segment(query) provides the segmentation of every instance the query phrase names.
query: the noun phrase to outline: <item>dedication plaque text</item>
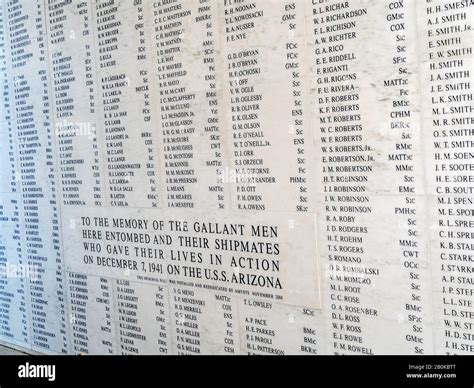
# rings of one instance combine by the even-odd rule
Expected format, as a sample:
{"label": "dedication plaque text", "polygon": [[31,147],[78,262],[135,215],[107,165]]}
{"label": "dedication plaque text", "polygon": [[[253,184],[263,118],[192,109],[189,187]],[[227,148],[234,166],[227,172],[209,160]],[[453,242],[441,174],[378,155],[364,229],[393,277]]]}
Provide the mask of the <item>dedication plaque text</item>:
{"label": "dedication plaque text", "polygon": [[13,345],[48,354],[474,354],[474,184],[473,43],[474,0],[0,0],[0,81],[2,89],[0,147],[0,340]]}

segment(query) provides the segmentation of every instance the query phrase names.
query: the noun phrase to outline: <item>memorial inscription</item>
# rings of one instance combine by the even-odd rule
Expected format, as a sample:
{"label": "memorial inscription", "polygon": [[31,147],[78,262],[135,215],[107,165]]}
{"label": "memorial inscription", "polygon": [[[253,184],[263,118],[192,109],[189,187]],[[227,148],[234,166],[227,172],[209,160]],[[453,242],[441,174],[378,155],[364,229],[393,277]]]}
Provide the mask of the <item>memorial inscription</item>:
{"label": "memorial inscription", "polygon": [[0,151],[0,341],[47,354],[311,354],[474,354],[474,229],[473,0],[124,0],[0,0],[0,84],[2,89]]}

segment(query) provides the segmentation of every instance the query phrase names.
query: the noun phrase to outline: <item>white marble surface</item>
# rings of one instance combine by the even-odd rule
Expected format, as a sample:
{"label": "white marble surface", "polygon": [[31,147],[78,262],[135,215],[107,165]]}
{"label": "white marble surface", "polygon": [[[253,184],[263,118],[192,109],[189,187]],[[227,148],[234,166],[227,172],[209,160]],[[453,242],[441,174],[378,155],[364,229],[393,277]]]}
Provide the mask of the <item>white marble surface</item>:
{"label": "white marble surface", "polygon": [[56,4],[42,0],[21,0],[8,7],[0,0],[0,81],[4,92],[0,111],[0,262],[11,275],[1,280],[0,338],[14,345],[51,354],[474,354],[473,204],[473,65],[472,1],[283,0],[201,1],[88,1]]}

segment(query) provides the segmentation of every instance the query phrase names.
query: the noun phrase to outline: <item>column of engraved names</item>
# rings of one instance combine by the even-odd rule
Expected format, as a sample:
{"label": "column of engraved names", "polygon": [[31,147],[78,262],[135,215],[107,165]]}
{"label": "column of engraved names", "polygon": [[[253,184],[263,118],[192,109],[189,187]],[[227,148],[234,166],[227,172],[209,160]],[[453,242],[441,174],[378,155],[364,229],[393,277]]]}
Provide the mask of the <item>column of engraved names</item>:
{"label": "column of engraved names", "polygon": [[62,1],[49,1],[48,6],[48,28],[50,67],[52,74],[53,109],[57,150],[59,159],[62,204],[66,206],[101,206],[103,202],[103,183],[101,179],[102,162],[100,154],[101,152],[97,137],[97,103],[95,75],[96,63],[94,55],[94,42],[92,26],[93,9],[91,1],[76,3],[66,3]]}
{"label": "column of engraved names", "polygon": [[171,354],[169,318],[168,313],[168,291],[165,287],[152,284],[146,284],[118,279],[114,281],[114,292],[117,340],[117,344],[120,354],[146,354],[150,355],[157,354]]}
{"label": "column of engraved names", "polygon": [[473,157],[474,119],[473,110],[474,66],[473,53],[474,35],[473,31],[474,1],[422,1],[418,6],[420,41],[420,55],[422,66],[423,126],[426,142],[427,190],[429,195],[430,249],[433,272],[433,287],[434,295],[437,354],[474,354],[473,320],[474,316],[473,238],[474,168]]}
{"label": "column of engraved names", "polygon": [[78,273],[68,272],[69,308],[69,317],[71,337],[70,339],[71,347],[71,352],[75,354],[95,354],[104,355],[116,353],[115,332],[115,326],[116,314],[114,308],[112,293],[112,280],[101,277],[90,276]]}
{"label": "column of engraved names", "polygon": [[17,176],[18,172],[17,147],[12,124],[10,91],[13,86],[9,74],[9,63],[10,51],[6,41],[7,29],[5,5],[0,1],[0,87],[2,96],[0,110],[0,125],[2,129],[0,136],[0,164],[3,168],[0,172],[0,303],[0,339],[27,347],[28,337],[27,274],[21,255],[21,246],[20,213]]}
{"label": "column of engraved names", "polygon": [[[360,99],[358,77],[351,65],[357,54],[348,47],[350,42],[358,37],[357,29],[361,18],[367,18],[368,10],[361,6],[351,11],[351,19],[346,21],[337,15],[347,13],[348,3],[325,2],[312,9],[312,17],[308,20],[314,40],[314,51],[315,95],[318,113],[315,117],[320,147],[321,176],[322,184],[317,190],[324,193],[322,219],[320,242],[321,256],[328,256],[324,274],[329,284],[331,291],[329,298],[334,294],[334,299],[338,300],[338,294],[342,294],[342,302],[330,304],[331,329],[329,338],[328,353],[361,353],[372,354],[373,350],[361,344],[363,331],[360,314],[351,312],[352,306],[359,304],[363,288],[369,287],[375,274],[367,278],[356,273],[352,276],[345,276],[346,270],[363,265],[363,236],[368,233],[368,226],[360,221],[356,222],[356,215],[345,212],[339,213],[339,206],[345,203],[350,206],[361,204],[368,208],[370,199],[364,194],[367,190],[365,183],[367,174],[372,171],[373,157],[370,152],[371,148],[364,144],[364,135],[359,103]],[[375,309],[370,309],[367,314],[376,315]]]}
{"label": "column of engraved names", "polygon": [[0,174],[0,194],[13,193],[17,191],[16,172],[17,168],[16,147],[16,143],[12,126],[10,91],[11,87],[10,76],[10,68],[8,59],[11,55],[7,41],[7,28],[5,6],[0,1],[0,16],[1,20],[0,37],[0,77],[2,96],[0,108],[0,123],[2,124],[1,140],[0,146],[2,151],[0,155],[3,168]]}
{"label": "column of engraved names", "polygon": [[[316,142],[321,153],[319,158],[318,199],[323,212],[320,221],[320,248],[327,291],[325,304],[331,333],[330,353],[424,353],[432,351],[432,335],[428,328],[431,322],[429,262],[426,253],[425,225],[426,203],[423,196],[423,169],[417,100],[417,73],[416,26],[414,2],[383,2],[368,8],[363,1],[344,2],[326,1],[312,7],[311,32],[314,38],[313,87],[314,116],[319,134]],[[364,44],[372,35],[380,37],[369,47]],[[386,286],[387,282],[396,279],[397,289]],[[388,329],[392,334],[392,341],[383,340]],[[388,305],[383,298],[394,301]]]}
{"label": "column of engraved names", "polygon": [[162,157],[166,188],[165,207],[173,209],[192,208],[221,209],[225,208],[225,193],[220,173],[222,164],[221,131],[221,116],[220,101],[221,89],[219,76],[220,63],[218,26],[216,22],[217,14],[217,1],[213,0],[202,1],[198,3],[187,0],[176,0],[168,2],[153,2],[151,8],[155,34],[155,65],[156,107],[158,111],[163,151]]}
{"label": "column of engraved names", "polygon": [[[48,6],[48,18],[49,64],[52,76],[52,85],[53,107],[56,148],[59,160],[60,172],[60,184],[63,206],[99,206],[103,205],[104,185],[101,179],[102,165],[101,151],[97,136],[96,59],[94,55],[93,6],[91,1],[76,3],[66,3],[62,1],[49,1]],[[110,323],[100,327],[103,323],[96,310],[101,303],[96,301],[98,293],[104,293],[104,284],[98,284],[94,278],[88,279],[86,275],[71,273],[67,273],[68,299],[70,307],[69,321],[71,334],[71,352],[87,354],[110,354],[114,351],[110,337]],[[76,228],[70,220],[64,219],[63,226],[67,228]],[[104,309],[111,309],[110,305]]]}
{"label": "column of engraved names", "polygon": [[18,153],[20,160],[20,172],[22,204],[22,239],[25,264],[30,268],[34,268],[35,275],[29,278],[29,298],[31,319],[30,332],[32,349],[56,353],[66,353],[68,348],[66,306],[61,251],[61,243],[59,213],[56,190],[56,164],[53,142],[53,124],[51,114],[51,81],[48,63],[48,47],[46,33],[46,10],[43,2],[35,1],[26,3],[14,1],[7,7],[9,30],[8,38],[11,51],[11,76],[22,87],[16,87],[12,93],[12,108],[14,123],[18,141]]}
{"label": "column of engraved names", "polygon": [[202,289],[198,288],[173,285],[170,295],[170,302],[174,342],[173,353],[180,355],[215,354],[240,354],[239,323],[237,312],[237,302],[235,298],[227,295],[223,292]]}
{"label": "column of engraved names", "polygon": [[303,86],[307,78],[304,1],[246,1],[224,2],[221,12],[221,27],[227,107],[226,119],[231,166],[227,166],[234,210],[311,212],[314,208],[314,196],[310,195],[314,188],[311,133],[309,129],[311,125],[308,92]]}
{"label": "column of engraved names", "polygon": [[272,302],[263,302],[244,298],[239,301],[239,315],[241,323],[241,340],[242,354],[255,355],[318,355],[325,354],[324,329],[323,321],[321,312],[313,309],[280,304]]}
{"label": "column of engraved names", "polygon": [[148,9],[142,1],[131,3],[109,2],[96,2],[94,15],[95,53],[97,60],[98,89],[100,93],[100,104],[99,113],[102,118],[100,125],[102,156],[105,160],[104,165],[105,173],[104,178],[107,184],[107,205],[115,207],[158,207],[158,201],[155,150],[157,144],[154,133],[154,121],[152,109],[151,72],[151,60],[149,56],[149,42],[147,32]]}

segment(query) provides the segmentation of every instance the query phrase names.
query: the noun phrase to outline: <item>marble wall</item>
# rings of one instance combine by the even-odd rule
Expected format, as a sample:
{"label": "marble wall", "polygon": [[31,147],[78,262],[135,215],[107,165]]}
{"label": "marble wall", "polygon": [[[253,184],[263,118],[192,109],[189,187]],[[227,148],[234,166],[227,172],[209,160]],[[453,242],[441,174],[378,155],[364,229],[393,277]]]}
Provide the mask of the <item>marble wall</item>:
{"label": "marble wall", "polygon": [[2,88],[0,150],[0,341],[48,354],[474,354],[474,282],[473,271],[474,229],[473,0],[72,0],[0,0],[0,82]]}

